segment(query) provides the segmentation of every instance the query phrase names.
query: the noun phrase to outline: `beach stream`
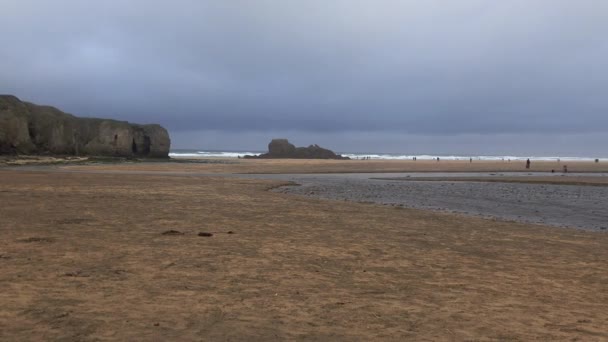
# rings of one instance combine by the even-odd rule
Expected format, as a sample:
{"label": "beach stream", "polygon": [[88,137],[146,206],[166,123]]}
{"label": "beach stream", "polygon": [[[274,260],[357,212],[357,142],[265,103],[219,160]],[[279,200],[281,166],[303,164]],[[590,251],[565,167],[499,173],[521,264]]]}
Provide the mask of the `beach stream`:
{"label": "beach stream", "polygon": [[[282,193],[301,195],[332,200],[342,200],[457,213],[497,219],[608,232],[608,186],[597,186],[466,181],[429,181],[428,178],[454,176],[453,174],[437,173],[411,174],[355,174],[279,175],[247,175],[247,177],[288,180],[300,186],[287,186],[273,190]],[[471,174],[458,174],[458,177],[491,177],[497,174],[469,173]],[[531,173],[517,174],[501,173],[502,176],[510,176],[537,175]],[[390,178],[410,176],[407,181],[400,179],[391,180]],[[415,181],[416,177],[424,177],[425,180]]]}

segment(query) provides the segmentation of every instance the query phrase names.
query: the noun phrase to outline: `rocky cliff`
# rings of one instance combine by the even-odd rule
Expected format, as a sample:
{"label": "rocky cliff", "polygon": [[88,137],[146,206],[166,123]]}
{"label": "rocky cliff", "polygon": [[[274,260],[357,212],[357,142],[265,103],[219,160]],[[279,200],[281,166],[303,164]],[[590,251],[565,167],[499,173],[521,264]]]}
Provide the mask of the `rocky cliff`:
{"label": "rocky cliff", "polygon": [[79,118],[48,106],[41,106],[22,101],[11,95],[0,95],[0,154],[41,154],[140,157],[167,158],[169,152],[170,140],[167,130],[158,125],[139,125],[120,121],[91,118]]}
{"label": "rocky cliff", "polygon": [[311,159],[348,159],[350,158],[338,155],[332,151],[321,147],[317,145],[311,145],[307,147],[296,147],[286,139],[273,139],[268,145],[269,152],[258,156],[246,156],[246,158],[260,158],[264,159],[275,158]]}

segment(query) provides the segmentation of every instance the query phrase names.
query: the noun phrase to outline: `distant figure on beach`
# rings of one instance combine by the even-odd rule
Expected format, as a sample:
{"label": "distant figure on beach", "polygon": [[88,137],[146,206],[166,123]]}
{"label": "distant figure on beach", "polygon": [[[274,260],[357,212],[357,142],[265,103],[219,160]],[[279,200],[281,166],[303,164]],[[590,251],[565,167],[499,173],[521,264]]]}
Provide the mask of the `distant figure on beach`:
{"label": "distant figure on beach", "polygon": [[530,159],[527,159],[526,164],[526,169],[530,169],[531,163]]}
{"label": "distant figure on beach", "polygon": [[472,156],[470,159],[470,163],[472,163]]}
{"label": "distant figure on beach", "polygon": [[595,161],[595,163],[599,163],[599,159],[596,158]]}
{"label": "distant figure on beach", "polygon": [[438,156],[436,160],[437,160],[438,163],[440,160],[440,158]]}
{"label": "distant figure on beach", "polygon": [[563,167],[563,171],[564,173],[568,173],[568,170],[567,165],[564,165]]}
{"label": "distant figure on beach", "polygon": [[561,162],[560,158],[558,158],[557,161],[559,164]]}

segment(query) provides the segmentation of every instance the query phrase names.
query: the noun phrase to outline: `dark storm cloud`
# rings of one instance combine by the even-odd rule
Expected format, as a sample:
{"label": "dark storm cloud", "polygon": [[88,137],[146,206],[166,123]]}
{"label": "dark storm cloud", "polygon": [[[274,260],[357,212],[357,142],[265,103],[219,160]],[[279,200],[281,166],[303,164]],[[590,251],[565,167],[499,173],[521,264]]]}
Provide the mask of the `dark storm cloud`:
{"label": "dark storm cloud", "polygon": [[112,117],[138,122],[161,122],[174,132],[212,130],[231,132],[300,131],[336,133],[349,131],[411,133],[426,135],[549,133],[606,133],[608,129],[608,62],[608,2],[602,0],[422,1],[362,1],[350,0],[316,1],[263,0],[251,1],[162,1],[0,0],[0,92],[15,94],[27,100],[55,105],[80,115]]}

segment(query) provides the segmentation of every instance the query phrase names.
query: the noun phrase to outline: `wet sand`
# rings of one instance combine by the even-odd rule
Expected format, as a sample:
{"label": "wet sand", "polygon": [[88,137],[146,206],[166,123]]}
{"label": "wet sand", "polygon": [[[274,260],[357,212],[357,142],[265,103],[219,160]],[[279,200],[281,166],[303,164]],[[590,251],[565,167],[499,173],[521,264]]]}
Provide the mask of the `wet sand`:
{"label": "wet sand", "polygon": [[419,180],[415,176],[407,179],[376,179],[373,174],[362,175],[274,176],[270,178],[293,181],[301,186],[288,186],[275,190],[284,193],[303,195],[317,198],[381,204],[431,210],[451,212],[477,216],[560,227],[568,227],[608,232],[608,189],[605,182],[608,177],[597,177],[582,185],[571,185],[567,182],[585,182],[585,177],[573,176],[571,181],[566,177],[544,177],[541,181],[528,176],[519,180],[512,176],[502,183],[501,177],[492,177],[485,174],[485,180],[474,174],[468,175],[475,181],[468,181],[464,178],[449,180],[438,174],[435,178],[424,177]]}
{"label": "wet sand", "polygon": [[531,169],[525,169],[525,162],[489,161],[476,161],[472,163],[465,161],[444,161],[436,162],[432,161],[388,160],[308,160],[286,159],[272,159],[264,160],[216,158],[214,159],[199,159],[194,163],[188,163],[187,160],[180,159],[175,162],[138,163],[104,164],[64,166],[64,169],[88,171],[92,169],[118,171],[139,171],[209,173],[223,174],[232,173],[265,174],[334,173],[384,173],[407,172],[447,172],[451,173],[474,172],[549,172],[553,171],[560,172],[565,164],[571,173],[583,172],[588,173],[595,173],[608,172],[608,162],[603,161],[599,163],[589,162],[567,162],[533,161]]}

